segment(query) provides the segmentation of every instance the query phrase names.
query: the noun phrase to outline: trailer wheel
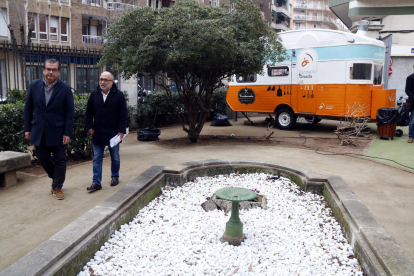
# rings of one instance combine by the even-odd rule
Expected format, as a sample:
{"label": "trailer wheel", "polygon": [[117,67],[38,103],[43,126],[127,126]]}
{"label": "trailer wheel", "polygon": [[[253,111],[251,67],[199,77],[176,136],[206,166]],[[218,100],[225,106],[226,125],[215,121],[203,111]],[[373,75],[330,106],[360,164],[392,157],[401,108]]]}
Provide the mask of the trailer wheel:
{"label": "trailer wheel", "polygon": [[276,112],[276,126],[280,129],[284,130],[293,129],[296,123],[296,117],[291,110],[286,108],[282,108]]}
{"label": "trailer wheel", "polygon": [[397,129],[396,132],[396,137],[402,137],[403,135],[403,130],[399,129]]}

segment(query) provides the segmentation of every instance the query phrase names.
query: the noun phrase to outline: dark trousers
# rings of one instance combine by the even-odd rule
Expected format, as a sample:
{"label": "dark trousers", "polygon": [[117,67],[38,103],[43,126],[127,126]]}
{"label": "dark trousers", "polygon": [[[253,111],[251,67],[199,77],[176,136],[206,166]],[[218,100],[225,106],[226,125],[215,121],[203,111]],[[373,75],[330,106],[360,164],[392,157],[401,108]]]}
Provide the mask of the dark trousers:
{"label": "dark trousers", "polygon": [[40,162],[42,166],[50,178],[53,179],[52,188],[55,190],[61,189],[65,180],[66,170],[66,144],[61,146],[52,147],[42,146],[36,146],[36,155]]}

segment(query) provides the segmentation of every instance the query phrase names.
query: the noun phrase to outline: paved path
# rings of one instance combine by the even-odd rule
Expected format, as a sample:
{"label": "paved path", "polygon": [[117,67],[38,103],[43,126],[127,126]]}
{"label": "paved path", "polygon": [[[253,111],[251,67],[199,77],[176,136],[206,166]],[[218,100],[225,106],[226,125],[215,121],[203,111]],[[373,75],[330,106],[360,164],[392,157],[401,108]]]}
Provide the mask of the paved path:
{"label": "paved path", "polygon": [[[103,189],[89,195],[85,188],[91,184],[92,162],[72,167],[67,172],[67,178],[64,188],[66,199],[58,202],[50,193],[50,181],[46,176],[36,177],[19,174],[17,186],[0,190],[0,272],[32,250],[75,219],[119,189],[142,172],[154,165],[164,166],[197,160],[221,158],[234,159],[238,158],[281,162],[286,164],[298,166],[319,172],[340,175],[402,248],[414,261],[414,178],[414,174],[385,164],[348,156],[328,155],[318,154],[311,150],[263,146],[194,146],[178,149],[169,149],[158,146],[154,143],[137,141],[135,133],[131,133],[121,145],[121,183],[115,187],[110,187],[110,158],[104,159]],[[375,141],[368,151],[372,155],[390,156],[397,148],[402,154],[396,157],[400,163],[414,167],[414,144],[407,144],[406,130],[405,135],[392,141]],[[239,120],[230,127],[215,127],[205,126],[202,135],[229,135],[233,133],[237,136],[254,136],[263,137],[267,131],[263,127],[242,125],[243,120]],[[334,137],[335,122],[324,120],[316,126],[302,125],[296,131],[283,131],[275,130],[274,136],[298,137],[302,131],[312,131],[311,136]],[[166,139],[186,136],[179,126],[163,128],[160,139]],[[264,121],[256,118],[255,122]]]}

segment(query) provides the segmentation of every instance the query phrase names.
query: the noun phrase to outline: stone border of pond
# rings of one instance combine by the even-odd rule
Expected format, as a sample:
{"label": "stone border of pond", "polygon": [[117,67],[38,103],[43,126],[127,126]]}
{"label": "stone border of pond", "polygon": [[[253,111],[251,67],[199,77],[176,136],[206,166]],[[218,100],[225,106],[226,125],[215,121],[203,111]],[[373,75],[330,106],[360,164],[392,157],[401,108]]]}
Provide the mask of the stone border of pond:
{"label": "stone border of pond", "polygon": [[414,262],[409,259],[388,233],[373,216],[366,206],[356,196],[341,177],[317,172],[276,162],[266,162],[250,160],[222,159],[214,159],[189,162],[166,167],[153,166],[127,184],[111,196],[81,216],[12,265],[0,273],[0,276],[11,275],[76,275],[110,237],[117,230],[124,224],[133,220],[140,210],[161,193],[161,188],[167,185],[177,187],[200,176],[211,176],[220,174],[261,172],[289,178],[305,191],[323,195],[331,208],[366,275],[414,275]]}

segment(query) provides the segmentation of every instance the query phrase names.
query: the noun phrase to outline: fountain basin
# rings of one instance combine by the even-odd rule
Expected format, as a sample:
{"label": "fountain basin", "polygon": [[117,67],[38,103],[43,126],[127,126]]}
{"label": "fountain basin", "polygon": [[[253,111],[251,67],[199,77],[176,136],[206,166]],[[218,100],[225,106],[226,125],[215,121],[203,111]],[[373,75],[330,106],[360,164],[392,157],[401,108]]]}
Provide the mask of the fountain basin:
{"label": "fountain basin", "polygon": [[122,224],[130,222],[136,215],[138,211],[159,195],[163,186],[179,186],[200,176],[209,176],[236,172],[245,173],[262,172],[283,176],[290,179],[306,191],[310,191],[324,196],[333,212],[365,273],[369,275],[414,275],[414,264],[405,254],[356,196],[352,192],[341,178],[337,176],[325,175],[301,168],[274,162],[266,162],[246,160],[207,160],[190,162],[168,167],[154,166],[126,185],[115,194],[77,219],[24,257],[1,273],[0,275],[73,275],[79,272],[85,264]]}

